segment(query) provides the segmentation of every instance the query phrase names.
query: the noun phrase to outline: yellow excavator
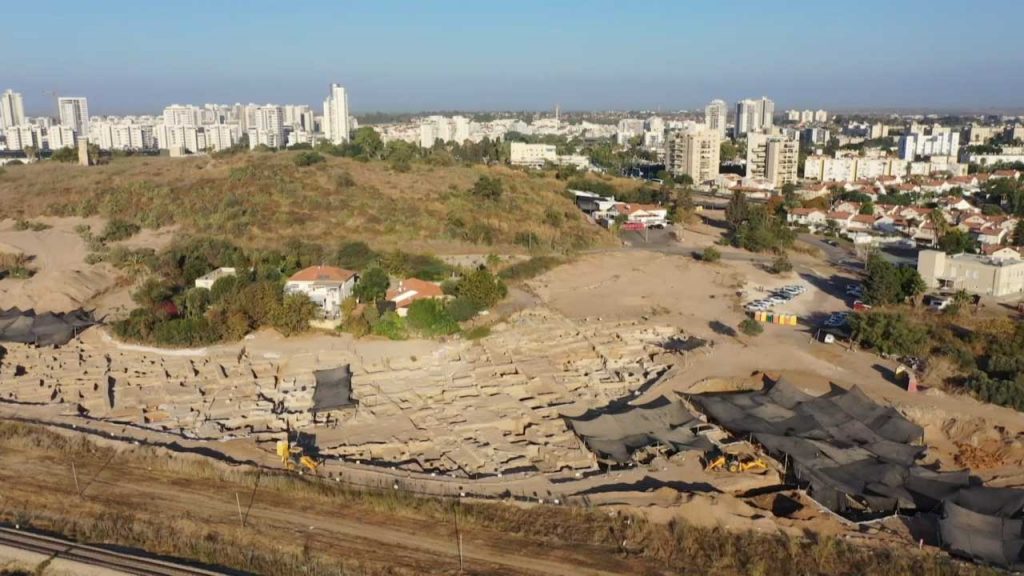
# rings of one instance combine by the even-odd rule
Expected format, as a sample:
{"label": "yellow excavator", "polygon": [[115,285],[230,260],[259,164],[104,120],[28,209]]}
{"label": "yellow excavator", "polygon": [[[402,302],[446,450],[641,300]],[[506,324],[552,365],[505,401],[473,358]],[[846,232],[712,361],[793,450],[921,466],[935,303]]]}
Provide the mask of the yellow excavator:
{"label": "yellow excavator", "polygon": [[733,473],[740,473],[755,470],[763,470],[767,469],[767,465],[765,461],[759,457],[745,454],[743,455],[737,455],[724,452],[716,447],[704,453],[703,459],[705,472],[711,472],[723,470]]}
{"label": "yellow excavator", "polygon": [[312,473],[316,473],[320,463],[311,456],[307,454],[302,444],[301,433],[295,433],[296,441],[292,443],[292,433],[287,429],[285,439],[276,441],[276,452],[286,470],[295,470],[297,466],[301,466],[307,469]]}

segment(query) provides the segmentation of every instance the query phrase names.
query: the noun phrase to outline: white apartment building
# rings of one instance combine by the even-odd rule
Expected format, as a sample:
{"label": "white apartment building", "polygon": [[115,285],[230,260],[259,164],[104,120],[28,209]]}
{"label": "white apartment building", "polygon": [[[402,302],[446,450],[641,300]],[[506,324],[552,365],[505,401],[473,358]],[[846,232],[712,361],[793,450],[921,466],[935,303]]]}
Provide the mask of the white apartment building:
{"label": "white apartment building", "polygon": [[623,146],[627,145],[630,139],[640,136],[644,133],[645,123],[643,119],[628,119],[623,119],[619,121],[616,136],[617,145]]}
{"label": "white apartment building", "polygon": [[826,110],[819,109],[814,112],[814,122],[821,123],[827,123],[829,116]]}
{"label": "white apartment building", "polygon": [[747,139],[746,170],[746,178],[763,178],[777,188],[785,184],[797,182],[797,171],[799,155],[799,140],[790,135],[769,135],[760,133],[750,132]]}
{"label": "white apartment building", "polygon": [[519,166],[542,167],[546,162],[557,163],[558,159],[557,153],[555,145],[543,144],[532,144],[520,142],[512,142],[510,149],[510,164]]}
{"label": "white apartment building", "polygon": [[472,122],[467,118],[462,116],[448,117],[434,115],[421,120],[419,128],[419,145],[424,148],[431,148],[437,140],[444,142],[454,142],[461,144],[471,139]]}
{"label": "white apartment building", "polygon": [[78,136],[88,137],[89,119],[87,99],[83,97],[60,97],[58,100],[58,108],[60,124],[72,128]]}
{"label": "white apartment building", "polygon": [[40,128],[29,124],[24,124],[20,125],[7,127],[4,131],[6,138],[6,144],[7,150],[23,150],[28,147],[33,147],[37,149],[42,149],[43,140]]}
{"label": "white apartment building", "polygon": [[0,96],[0,130],[5,130],[11,127],[26,124],[22,95],[9,89]]}
{"label": "white apartment building", "polygon": [[311,133],[315,131],[315,114],[309,106],[305,105],[284,105],[282,109],[283,113],[283,125],[290,128],[294,131],[302,131]]}
{"label": "white apartment building", "polygon": [[262,145],[272,148],[280,148],[285,146],[284,127],[284,119],[282,107],[270,104],[254,107],[252,113],[252,124],[247,131],[250,149]]}
{"label": "white apartment building", "polygon": [[718,130],[705,125],[697,125],[669,133],[666,144],[666,169],[673,175],[688,174],[696,184],[713,181],[719,176],[721,138]]}
{"label": "white apartment building", "polygon": [[912,161],[918,156],[956,156],[959,148],[959,133],[953,132],[946,129],[936,132],[934,128],[932,134],[926,135],[921,132],[911,132],[902,136],[899,145],[899,154],[901,159]]}
{"label": "white apartment building", "polygon": [[150,149],[155,147],[154,127],[151,122],[142,123],[130,118],[119,119],[112,117],[108,119],[93,120],[90,124],[89,140],[104,150],[135,150]]}
{"label": "white apartment building", "polygon": [[746,99],[738,102],[736,110],[735,137],[744,136],[751,132],[760,132],[769,131],[774,124],[774,102],[766,97],[756,100]]}
{"label": "white apartment building", "polygon": [[202,125],[202,111],[199,107],[190,105],[172,105],[165,108],[163,112],[163,123],[168,126],[175,126],[196,127]]}
{"label": "white apartment building", "polygon": [[705,125],[710,129],[718,132],[720,141],[724,139],[726,135],[727,105],[725,101],[718,99],[714,99],[705,108]]}
{"label": "white apartment building", "polygon": [[[66,125],[63,124],[52,126],[47,130],[46,139],[46,146],[51,150],[58,150],[62,148],[74,148],[76,144],[76,134],[72,128]],[[81,136],[87,138],[88,135]]]}
{"label": "white apartment building", "polygon": [[351,131],[347,93],[344,87],[336,83],[331,83],[330,94],[324,102],[323,129],[326,139],[336,145],[348,143]]}

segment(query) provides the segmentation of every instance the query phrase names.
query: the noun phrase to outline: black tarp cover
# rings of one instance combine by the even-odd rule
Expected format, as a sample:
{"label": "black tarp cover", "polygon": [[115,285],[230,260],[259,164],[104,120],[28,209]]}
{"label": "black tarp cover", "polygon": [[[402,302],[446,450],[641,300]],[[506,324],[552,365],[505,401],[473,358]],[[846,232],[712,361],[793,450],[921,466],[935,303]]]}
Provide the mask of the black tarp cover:
{"label": "black tarp cover", "polygon": [[693,434],[689,428],[701,422],[679,402],[662,396],[646,404],[633,406],[629,405],[590,410],[580,416],[564,418],[568,425],[587,447],[603,461],[620,465],[628,463],[633,453],[639,449],[654,445],[661,445],[674,451],[687,450],[708,450],[712,445],[704,436]]}
{"label": "black tarp cover", "polygon": [[350,365],[346,364],[332,369],[313,371],[316,383],[313,398],[313,406],[311,410],[314,413],[328,411],[352,406],[356,403],[351,396],[351,382],[352,376]]}
{"label": "black tarp cover", "polygon": [[99,323],[90,312],[79,309],[64,313],[49,312],[38,314],[33,310],[22,311],[17,308],[0,309],[0,341],[33,344],[41,346],[55,346],[64,345],[84,329]]}
{"label": "black tarp cover", "polygon": [[824,396],[814,397],[781,379],[766,390],[747,392],[709,393],[692,396],[690,400],[713,420],[735,435],[749,436],[780,461],[788,461],[796,479],[808,485],[811,496],[830,510],[851,516],[880,513],[900,509],[934,510],[945,497],[968,485],[967,471],[946,473],[930,471],[915,464],[925,449],[912,443],[922,439],[923,430],[893,409],[876,404],[858,388],[845,389],[835,386]]}
{"label": "black tarp cover", "polygon": [[1024,512],[1024,490],[1000,488],[973,487],[961,490],[944,501],[942,515],[938,523],[943,545],[958,555],[1016,570],[1024,569]]}

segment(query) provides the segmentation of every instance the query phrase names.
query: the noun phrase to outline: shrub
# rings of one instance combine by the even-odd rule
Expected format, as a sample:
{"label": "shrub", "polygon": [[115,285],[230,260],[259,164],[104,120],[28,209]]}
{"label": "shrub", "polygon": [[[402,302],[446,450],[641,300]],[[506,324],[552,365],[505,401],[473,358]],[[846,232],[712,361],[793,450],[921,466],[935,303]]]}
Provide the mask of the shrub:
{"label": "shrub", "polygon": [[273,326],[284,335],[288,336],[305,331],[308,327],[310,322],[317,314],[318,306],[303,294],[291,294],[284,297],[281,304],[274,312],[272,320]]}
{"label": "shrub", "polygon": [[476,340],[484,338],[490,335],[490,327],[486,326],[476,326],[465,332],[464,337],[469,340]]}
{"label": "shrub", "polygon": [[310,150],[305,150],[296,155],[293,159],[294,164],[299,167],[304,167],[314,165],[325,161],[325,157],[318,152]]}
{"label": "shrub", "polygon": [[220,335],[206,318],[176,318],[155,324],[152,334],[152,339],[160,344],[174,346],[198,346],[216,342]]}
{"label": "shrub", "polygon": [[466,298],[457,297],[447,302],[446,309],[451,317],[458,322],[464,322],[469,320],[476,316],[480,310],[473,302]]}
{"label": "shrub", "polygon": [[701,260],[705,262],[712,263],[719,261],[721,258],[721,252],[713,246],[707,246],[701,254]]}
{"label": "shrub", "polygon": [[24,231],[28,230],[33,231],[43,231],[51,228],[51,226],[44,223],[20,219],[15,222],[15,230],[20,231]]}
{"label": "shrub", "polygon": [[380,317],[378,321],[372,324],[372,330],[375,335],[384,336],[392,340],[403,340],[407,338],[407,332],[404,320],[393,311],[387,311]]}
{"label": "shrub", "polygon": [[748,336],[754,337],[760,335],[764,330],[762,325],[758,322],[750,318],[745,318],[739,325],[741,332]]}
{"label": "shrub", "polygon": [[113,242],[123,240],[131,237],[140,231],[141,227],[134,223],[118,219],[111,219],[106,225],[100,239],[103,242]]}
{"label": "shrub", "polygon": [[852,315],[849,320],[853,339],[865,346],[875,349],[878,353],[887,355],[891,354],[898,355],[917,354],[923,350],[928,341],[928,332],[926,328],[914,323],[901,313],[895,312],[869,311]]}
{"label": "shrub", "polygon": [[435,299],[421,299],[413,302],[409,307],[406,322],[409,327],[427,336],[442,335],[448,335],[457,332],[459,328],[457,323],[447,309],[442,301]]}
{"label": "shrub", "polygon": [[503,192],[503,186],[501,180],[497,178],[492,178],[488,176],[481,176],[474,184],[470,192],[475,197],[490,201],[499,200]]}
{"label": "shrub", "polygon": [[536,256],[527,260],[516,263],[499,272],[498,277],[504,280],[519,281],[531,279],[544,273],[562,263],[561,259],[551,256]]}
{"label": "shrub", "polygon": [[774,274],[783,274],[793,271],[793,266],[786,253],[782,252],[774,258],[770,267],[769,266],[769,271]]}
{"label": "shrub", "polygon": [[151,309],[162,303],[167,301],[173,294],[172,287],[159,278],[151,277],[146,279],[143,283],[132,295],[133,300],[141,306]]}

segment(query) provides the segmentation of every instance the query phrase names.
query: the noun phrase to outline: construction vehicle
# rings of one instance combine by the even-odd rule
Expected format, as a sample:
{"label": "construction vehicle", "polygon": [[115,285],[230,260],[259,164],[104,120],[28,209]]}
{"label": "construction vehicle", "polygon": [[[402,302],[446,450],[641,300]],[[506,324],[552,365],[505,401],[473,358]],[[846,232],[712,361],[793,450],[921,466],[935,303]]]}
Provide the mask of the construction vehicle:
{"label": "construction vehicle", "polygon": [[763,470],[767,469],[767,465],[763,459],[749,454],[738,455],[724,452],[716,447],[704,453],[703,457],[704,469],[707,473],[722,470],[732,473],[739,473],[754,470]]}
{"label": "construction vehicle", "polygon": [[284,440],[278,440],[276,444],[276,452],[286,470],[294,470],[300,465],[315,474],[320,464],[314,457],[307,453],[307,450],[313,451],[309,441],[311,436],[300,433],[293,433],[288,429]]}

